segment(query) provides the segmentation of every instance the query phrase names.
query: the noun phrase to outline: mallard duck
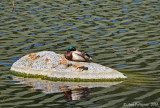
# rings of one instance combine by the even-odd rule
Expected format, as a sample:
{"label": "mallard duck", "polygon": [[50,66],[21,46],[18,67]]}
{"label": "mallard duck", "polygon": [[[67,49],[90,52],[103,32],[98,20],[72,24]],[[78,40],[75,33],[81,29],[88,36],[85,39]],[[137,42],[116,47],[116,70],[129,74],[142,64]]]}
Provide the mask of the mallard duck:
{"label": "mallard duck", "polygon": [[76,48],[72,46],[70,47],[69,47],[67,52],[65,54],[65,58],[72,61],[78,61],[82,62],[85,61],[89,61],[93,59],[85,52],[80,51],[76,50]]}

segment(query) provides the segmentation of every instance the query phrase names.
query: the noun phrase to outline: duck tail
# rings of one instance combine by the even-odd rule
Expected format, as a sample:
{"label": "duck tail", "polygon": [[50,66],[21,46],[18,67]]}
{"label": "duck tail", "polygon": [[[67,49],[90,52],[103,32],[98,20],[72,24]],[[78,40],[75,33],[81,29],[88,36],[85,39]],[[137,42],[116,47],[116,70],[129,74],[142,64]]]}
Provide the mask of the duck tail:
{"label": "duck tail", "polygon": [[92,60],[92,57],[88,54],[85,55],[90,59],[88,60]]}
{"label": "duck tail", "polygon": [[92,58],[90,56],[89,61],[92,61]]}

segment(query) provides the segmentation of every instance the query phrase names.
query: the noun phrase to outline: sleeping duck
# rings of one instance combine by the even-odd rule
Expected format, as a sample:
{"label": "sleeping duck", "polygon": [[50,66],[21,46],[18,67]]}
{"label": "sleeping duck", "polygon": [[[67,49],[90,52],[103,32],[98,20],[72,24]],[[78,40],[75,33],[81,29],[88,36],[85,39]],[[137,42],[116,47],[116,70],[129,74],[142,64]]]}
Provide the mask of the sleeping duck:
{"label": "sleeping duck", "polygon": [[65,58],[72,61],[81,61],[79,62],[89,61],[93,59],[86,53],[81,51],[76,50],[76,48],[72,46],[70,47],[69,47],[67,52],[65,54]]}

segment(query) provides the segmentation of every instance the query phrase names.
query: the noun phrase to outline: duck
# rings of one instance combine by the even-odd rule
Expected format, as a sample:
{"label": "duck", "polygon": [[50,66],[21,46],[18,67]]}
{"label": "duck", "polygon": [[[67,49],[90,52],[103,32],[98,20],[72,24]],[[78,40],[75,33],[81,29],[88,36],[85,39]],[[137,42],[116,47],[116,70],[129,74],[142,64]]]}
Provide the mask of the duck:
{"label": "duck", "polygon": [[67,60],[81,62],[87,62],[92,60],[91,56],[87,54],[87,53],[82,51],[76,50],[76,48],[72,46],[70,46],[67,51],[64,55]]}

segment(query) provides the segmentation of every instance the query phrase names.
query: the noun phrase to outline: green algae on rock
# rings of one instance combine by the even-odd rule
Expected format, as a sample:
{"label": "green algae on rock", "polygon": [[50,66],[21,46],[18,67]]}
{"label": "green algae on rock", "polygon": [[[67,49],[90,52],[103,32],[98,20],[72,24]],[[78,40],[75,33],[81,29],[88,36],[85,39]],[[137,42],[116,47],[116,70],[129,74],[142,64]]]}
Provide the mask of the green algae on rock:
{"label": "green algae on rock", "polygon": [[10,74],[21,77],[28,78],[39,78],[43,80],[57,81],[68,82],[117,82],[127,80],[123,78],[109,79],[87,79],[73,78],[62,78],[48,77],[43,75],[33,74],[28,74],[19,72],[11,71],[10,70]]}
{"label": "green algae on rock", "polygon": [[[115,70],[108,67],[103,66],[99,64],[91,62],[80,62],[70,61],[66,59],[65,59],[64,55],[60,54],[57,54],[51,51],[43,51],[36,53],[32,53],[24,56],[18,60],[12,65],[11,70],[12,71],[23,73],[29,75],[38,75],[47,76],[47,78],[54,79],[64,79],[76,81],[88,80],[92,81],[101,80],[103,79],[105,81],[110,80],[123,79],[128,78],[121,73]],[[75,79],[77,80],[72,80]]]}

